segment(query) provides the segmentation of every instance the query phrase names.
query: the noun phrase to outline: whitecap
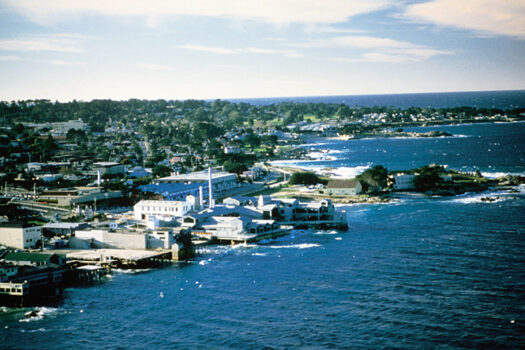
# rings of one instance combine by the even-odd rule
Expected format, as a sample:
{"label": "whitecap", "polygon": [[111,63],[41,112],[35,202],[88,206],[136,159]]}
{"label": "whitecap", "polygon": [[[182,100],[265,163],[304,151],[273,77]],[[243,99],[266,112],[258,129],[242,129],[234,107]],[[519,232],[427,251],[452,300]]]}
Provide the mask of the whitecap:
{"label": "whitecap", "polygon": [[253,253],[252,256],[267,256],[267,254],[265,253]]}
{"label": "whitecap", "polygon": [[291,248],[300,249],[305,249],[317,247],[320,247],[320,244],[314,243],[304,243],[300,244],[283,245],[277,246],[269,246],[269,248],[276,249],[287,249]]}
{"label": "whitecap", "polygon": [[462,195],[458,196],[450,201],[454,203],[469,204],[479,203],[490,204],[498,203],[507,200],[511,199],[506,192],[492,192],[488,193],[474,194],[469,193]]}
{"label": "whitecap", "polygon": [[484,177],[491,179],[495,179],[508,176],[520,176],[524,177],[525,175],[525,173],[517,173],[493,172],[481,172],[481,175]]}
{"label": "whitecap", "polygon": [[328,231],[324,230],[320,230],[315,232],[316,235],[334,235],[339,233],[339,232],[334,230]]}

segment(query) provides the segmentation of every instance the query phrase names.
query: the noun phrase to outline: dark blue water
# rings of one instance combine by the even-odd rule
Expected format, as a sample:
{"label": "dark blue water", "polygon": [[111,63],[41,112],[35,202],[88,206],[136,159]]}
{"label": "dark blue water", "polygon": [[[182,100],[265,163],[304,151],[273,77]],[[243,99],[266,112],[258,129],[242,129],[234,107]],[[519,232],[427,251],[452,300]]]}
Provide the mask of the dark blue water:
{"label": "dark blue water", "polygon": [[266,105],[286,101],[301,103],[331,103],[338,104],[342,103],[352,106],[370,107],[379,106],[388,106],[405,109],[411,107],[449,108],[467,106],[482,108],[498,108],[502,109],[521,108],[525,107],[525,90],[515,90],[511,91],[491,91],[469,92],[427,93],[397,94],[369,95],[331,96],[291,97],[265,98],[239,99],[231,99],[232,102],[244,102],[256,105]]}
{"label": "dark blue water", "polygon": [[338,140],[322,139],[313,141],[305,147],[314,152],[325,150],[330,151],[320,156],[330,156],[331,160],[322,159],[311,161],[290,161],[281,163],[313,169],[321,167],[327,168],[336,167],[349,167],[348,172],[352,174],[352,168],[364,169],[369,166],[381,164],[390,170],[407,170],[434,163],[447,165],[451,168],[464,171],[472,171],[479,170],[492,176],[503,175],[502,173],[525,174],[525,122],[501,124],[487,123],[480,124],[408,128],[404,130],[423,132],[434,130],[443,130],[453,135],[453,137],[421,138],[371,138],[352,140]]}
{"label": "dark blue water", "polygon": [[[0,348],[45,349],[185,348],[205,349],[228,348],[373,348],[427,349],[440,348],[523,348],[525,341],[525,190],[521,187],[514,191],[508,190],[446,198],[426,198],[405,195],[393,203],[376,205],[356,205],[347,207],[350,226],[349,232],[295,231],[289,236],[262,244],[244,247],[211,247],[193,262],[136,274],[116,273],[101,285],[67,289],[59,305],[36,310],[44,316],[26,321],[22,315],[27,309],[0,309]],[[463,125],[446,129],[468,137],[434,139],[376,140],[340,141],[318,147],[339,151],[346,145],[351,152],[333,154],[346,157],[337,161],[351,168],[363,160],[375,164],[383,163],[390,168],[409,168],[416,163],[426,164],[446,159],[451,166],[514,173],[523,172],[524,124]],[[481,201],[482,196],[498,197],[497,201],[489,203]],[[446,157],[459,152],[461,157]]]}

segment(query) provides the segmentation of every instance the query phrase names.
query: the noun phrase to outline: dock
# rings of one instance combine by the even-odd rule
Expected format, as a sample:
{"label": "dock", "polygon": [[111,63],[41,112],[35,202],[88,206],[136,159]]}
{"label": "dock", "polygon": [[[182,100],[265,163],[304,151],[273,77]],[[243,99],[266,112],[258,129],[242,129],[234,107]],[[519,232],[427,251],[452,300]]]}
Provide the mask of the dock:
{"label": "dock", "polygon": [[66,252],[67,261],[76,262],[79,266],[84,265],[99,266],[105,268],[146,268],[162,266],[172,260],[172,250],[166,250],[159,251],[139,250],[105,249],[97,249],[93,250],[71,250]]}

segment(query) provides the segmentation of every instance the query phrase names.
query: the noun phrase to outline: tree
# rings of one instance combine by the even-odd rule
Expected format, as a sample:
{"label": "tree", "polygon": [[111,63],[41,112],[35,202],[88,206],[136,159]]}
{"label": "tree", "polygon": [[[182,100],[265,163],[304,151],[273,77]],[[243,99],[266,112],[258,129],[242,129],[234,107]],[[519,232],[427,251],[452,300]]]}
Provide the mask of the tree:
{"label": "tree", "polygon": [[377,165],[372,168],[368,169],[364,172],[355,178],[365,184],[366,189],[364,190],[373,192],[382,188],[386,186],[387,182],[388,172],[386,168],[381,165]]}
{"label": "tree", "polygon": [[420,168],[418,172],[414,179],[414,186],[417,191],[421,192],[425,192],[430,190],[435,189],[440,186],[443,181],[439,175],[440,167],[423,166],[425,167]]}
{"label": "tree", "polygon": [[296,172],[290,177],[289,184],[295,185],[298,184],[310,185],[314,185],[327,182],[319,178],[319,176],[314,173],[310,172]]}
{"label": "tree", "polygon": [[165,177],[169,176],[172,172],[172,169],[164,165],[160,165],[159,163],[159,165],[155,165],[152,169],[152,174],[156,177]]}

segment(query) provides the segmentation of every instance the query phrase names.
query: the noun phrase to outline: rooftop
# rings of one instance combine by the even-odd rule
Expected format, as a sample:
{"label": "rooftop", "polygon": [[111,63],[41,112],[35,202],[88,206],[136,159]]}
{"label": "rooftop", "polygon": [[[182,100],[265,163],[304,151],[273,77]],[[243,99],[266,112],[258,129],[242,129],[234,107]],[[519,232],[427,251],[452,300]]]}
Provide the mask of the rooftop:
{"label": "rooftop", "polygon": [[[183,174],[170,176],[158,179],[157,181],[163,182],[166,181],[181,181],[179,182],[188,181],[198,181],[203,182],[208,181],[208,171],[204,169],[204,171],[188,173],[189,174]],[[231,174],[226,172],[212,172],[212,180],[231,178],[236,178],[235,174]]]}

